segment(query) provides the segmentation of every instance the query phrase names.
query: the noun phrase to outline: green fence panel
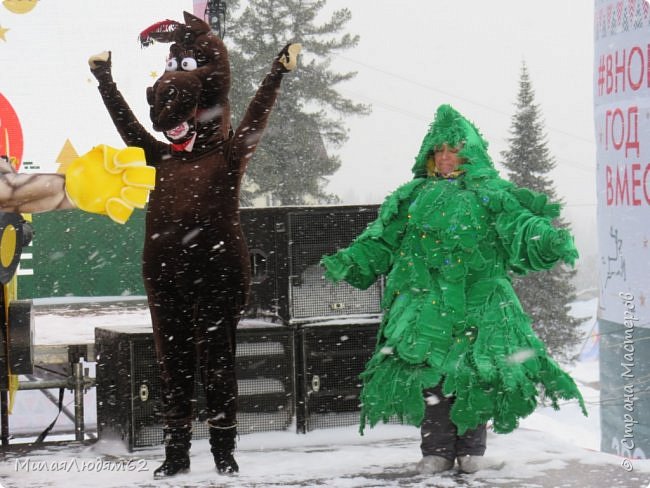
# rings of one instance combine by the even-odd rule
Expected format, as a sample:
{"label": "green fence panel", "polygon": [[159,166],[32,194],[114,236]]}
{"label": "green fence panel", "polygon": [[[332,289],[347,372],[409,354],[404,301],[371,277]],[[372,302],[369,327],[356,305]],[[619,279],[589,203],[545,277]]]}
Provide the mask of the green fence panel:
{"label": "green fence panel", "polygon": [[32,259],[22,259],[21,264],[22,272],[18,277],[18,293],[21,298],[31,298],[77,296],[81,297],[145,295],[140,267],[144,234],[144,212],[136,210],[125,225],[116,224],[108,218],[79,211],[59,211],[33,215],[34,238],[32,244],[22,252]]}

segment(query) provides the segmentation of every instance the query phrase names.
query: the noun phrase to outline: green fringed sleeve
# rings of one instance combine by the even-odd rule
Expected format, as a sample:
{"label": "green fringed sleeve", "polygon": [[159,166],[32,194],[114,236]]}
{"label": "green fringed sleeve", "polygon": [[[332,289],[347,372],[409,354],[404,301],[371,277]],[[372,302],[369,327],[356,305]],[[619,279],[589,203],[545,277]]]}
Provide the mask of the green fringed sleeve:
{"label": "green fringed sleeve", "polygon": [[[551,217],[555,211],[548,209],[550,216],[539,216],[534,214],[527,208],[521,205],[519,200],[510,194],[506,193],[502,196],[502,205],[503,211],[497,216],[495,228],[507,253],[508,263],[512,270],[520,274],[525,274],[531,271],[537,271],[551,269],[560,259],[572,265],[578,256],[572,237],[566,230],[554,228],[551,222]],[[547,209],[545,197],[542,201],[538,200],[537,205],[541,213]],[[532,200],[533,193],[528,191],[531,196],[530,205],[537,203]]]}
{"label": "green fringed sleeve", "polygon": [[407,222],[408,204],[408,197],[416,187],[422,184],[423,180],[414,180],[397,189],[393,194],[389,195],[379,210],[378,218],[370,224],[365,231],[356,238],[350,246],[337,252],[333,255],[322,257],[321,264],[326,268],[325,277],[330,280],[336,282],[343,280],[356,288],[365,289],[372,285],[378,278],[389,270],[393,262],[395,253],[399,245]]}

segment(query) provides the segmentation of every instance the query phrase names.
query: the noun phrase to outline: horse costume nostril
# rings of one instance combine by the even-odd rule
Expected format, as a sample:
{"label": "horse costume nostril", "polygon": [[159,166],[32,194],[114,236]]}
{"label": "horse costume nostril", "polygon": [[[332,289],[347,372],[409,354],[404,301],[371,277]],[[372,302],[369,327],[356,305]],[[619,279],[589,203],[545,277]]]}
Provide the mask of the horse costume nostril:
{"label": "horse costume nostril", "polygon": [[[219,418],[229,435],[235,436],[237,386],[234,363],[235,330],[249,294],[250,272],[249,254],[239,221],[238,206],[241,183],[248,163],[265,128],[284,76],[295,65],[296,49],[285,49],[276,58],[236,130],[231,127],[229,97],[230,69],[226,47],[203,20],[184,11],[184,23],[168,20],[153,25],[141,33],[140,41],[144,47],[154,41],[172,43],[168,59],[183,60],[187,53],[197,53],[197,67],[189,71],[166,71],[146,92],[154,129],[162,132],[170,144],[159,141],[139,123],[117,89],[111,75],[97,77],[104,102],[121,136],[128,144],[143,147],[148,163],[157,168],[157,182],[148,204],[145,235],[159,237],[145,240],[143,251],[143,273],[152,319],[157,356],[161,369],[162,397],[166,398],[163,415],[165,423],[179,439],[189,438],[192,415],[193,382],[186,381],[185,370],[184,358],[196,352],[205,374],[208,418]],[[156,477],[178,473],[173,459],[166,459],[165,469],[157,470]],[[202,229],[193,239],[192,246],[181,246],[188,229]],[[171,438],[170,446],[182,445],[181,452],[189,450],[189,442],[175,443]],[[201,329],[196,335],[188,323]],[[201,287],[197,289],[196,278],[201,277]],[[188,61],[185,69],[194,68],[194,64]],[[256,133],[255,139],[243,135]],[[190,467],[188,458],[182,469]],[[227,218],[214,218],[218,215],[231,216]],[[233,443],[227,454],[232,455]]]}

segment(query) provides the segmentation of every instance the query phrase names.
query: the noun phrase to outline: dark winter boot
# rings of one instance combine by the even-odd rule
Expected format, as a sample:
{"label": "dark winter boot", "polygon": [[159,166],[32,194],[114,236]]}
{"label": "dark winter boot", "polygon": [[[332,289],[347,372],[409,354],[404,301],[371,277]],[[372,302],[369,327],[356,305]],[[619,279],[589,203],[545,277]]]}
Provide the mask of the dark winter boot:
{"label": "dark winter boot", "polygon": [[236,433],[236,426],[232,426],[228,428],[210,427],[210,439],[211,451],[213,455],[217,471],[223,474],[230,474],[237,473],[239,469],[238,465],[234,458],[235,441]]}
{"label": "dark winter boot", "polygon": [[189,428],[176,428],[172,429],[165,429],[165,436],[164,440],[165,446],[165,462],[153,472],[154,479],[160,479],[184,473],[189,472],[190,464],[189,452],[191,444],[191,432]]}

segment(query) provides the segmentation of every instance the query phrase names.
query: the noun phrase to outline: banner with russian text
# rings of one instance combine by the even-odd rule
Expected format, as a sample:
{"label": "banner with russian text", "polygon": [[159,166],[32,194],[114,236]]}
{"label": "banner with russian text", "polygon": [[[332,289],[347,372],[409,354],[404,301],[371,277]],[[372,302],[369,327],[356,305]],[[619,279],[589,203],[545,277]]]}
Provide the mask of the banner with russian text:
{"label": "banner with russian text", "polygon": [[598,230],[600,261],[600,281],[599,318],[622,324],[620,293],[629,293],[635,298],[637,327],[650,327],[650,5],[647,0],[596,0],[594,31],[595,41],[594,86],[594,108],[597,152]]}
{"label": "banner with russian text", "polygon": [[599,329],[601,450],[621,456],[621,467],[627,471],[634,471],[638,459],[650,457],[650,385],[647,380],[650,375],[650,249],[650,5],[647,0],[596,0],[594,15],[595,48],[593,86],[597,165],[598,231],[600,262],[598,322]]}

